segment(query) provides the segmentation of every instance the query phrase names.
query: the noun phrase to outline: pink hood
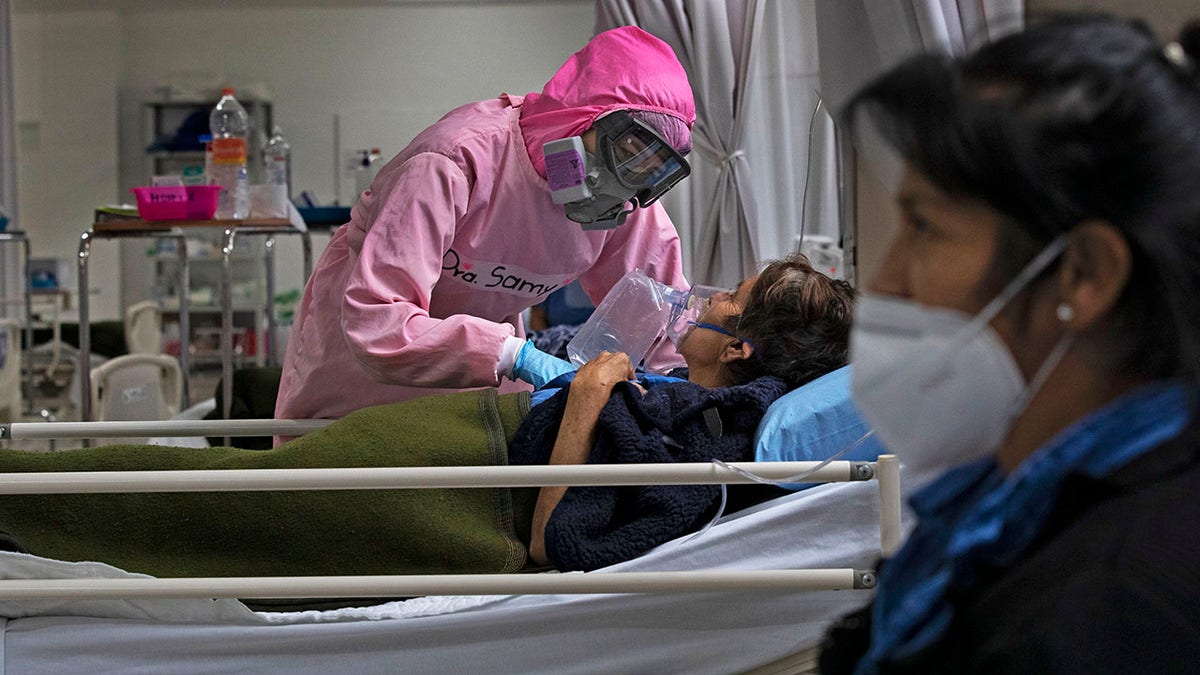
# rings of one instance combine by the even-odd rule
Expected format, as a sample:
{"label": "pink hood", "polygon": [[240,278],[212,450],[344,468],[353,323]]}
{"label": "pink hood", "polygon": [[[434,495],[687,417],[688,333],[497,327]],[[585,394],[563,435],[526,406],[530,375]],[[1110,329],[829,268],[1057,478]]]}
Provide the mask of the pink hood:
{"label": "pink hood", "polygon": [[520,119],[520,126],[529,156],[538,173],[545,177],[545,165],[542,148],[547,141],[578,135],[590,127],[600,115],[616,109],[638,109],[670,114],[692,126],[695,120],[694,98],[684,70],[669,45],[640,28],[628,26],[601,32],[567,60],[545,85],[541,93],[529,93],[524,99]]}

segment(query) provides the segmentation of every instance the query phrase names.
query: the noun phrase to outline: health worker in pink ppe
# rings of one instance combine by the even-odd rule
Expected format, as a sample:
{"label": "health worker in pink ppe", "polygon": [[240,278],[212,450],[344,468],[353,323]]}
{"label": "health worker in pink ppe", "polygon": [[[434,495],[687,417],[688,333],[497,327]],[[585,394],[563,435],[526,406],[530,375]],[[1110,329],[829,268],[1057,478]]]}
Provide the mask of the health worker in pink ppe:
{"label": "health worker in pink ppe", "polygon": [[[282,419],[337,418],[357,409],[456,389],[500,386],[503,392],[539,385],[574,367],[526,343],[520,313],[577,278],[595,303],[625,274],[636,267],[666,285],[687,290],[677,232],[657,198],[691,171],[683,157],[690,149],[695,112],[693,95],[685,73],[669,45],[640,29],[626,26],[599,34],[566,61],[538,94],[508,95],[456,108],[423,132],[383,168],[352,210],[350,222],[336,231],[307,284],[287,347],[275,416]],[[659,370],[679,357],[673,352],[656,357]]]}

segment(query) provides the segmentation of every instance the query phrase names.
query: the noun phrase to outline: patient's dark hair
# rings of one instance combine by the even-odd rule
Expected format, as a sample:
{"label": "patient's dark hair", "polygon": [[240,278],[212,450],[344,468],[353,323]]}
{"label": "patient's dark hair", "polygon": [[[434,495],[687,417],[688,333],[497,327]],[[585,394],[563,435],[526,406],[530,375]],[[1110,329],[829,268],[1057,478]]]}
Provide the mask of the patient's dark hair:
{"label": "patient's dark hair", "polygon": [[833,279],[814,269],[806,256],[794,252],[784,259],[768,262],[749,293],[741,313],[725,317],[724,326],[741,338],[751,341],[756,349],[752,358],[724,363],[725,374],[731,382],[744,383],[764,375],[773,375],[784,379],[793,389],[847,363],[854,294],[848,282]]}
{"label": "patient's dark hair", "polygon": [[1131,277],[1114,311],[1114,343],[1108,368],[1145,377],[1184,376],[1200,380],[1200,236],[1200,21],[1191,21],[1173,43],[1163,45],[1141,21],[1092,14],[1053,17],[993,43],[962,59],[927,54],[907,61],[868,85],[847,106],[844,117],[848,125],[865,118],[911,165],[948,193],[982,200],[1008,220],[993,269],[991,286],[1005,282],[1049,241],[1090,219],[1111,223],[1123,234],[1132,251]]}

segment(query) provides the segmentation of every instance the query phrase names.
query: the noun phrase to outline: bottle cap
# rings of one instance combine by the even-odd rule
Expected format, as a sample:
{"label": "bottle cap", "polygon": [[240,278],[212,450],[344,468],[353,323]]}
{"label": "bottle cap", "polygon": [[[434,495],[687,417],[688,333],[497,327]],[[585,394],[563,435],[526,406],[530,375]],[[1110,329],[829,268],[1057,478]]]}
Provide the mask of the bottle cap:
{"label": "bottle cap", "polygon": [[234,95],[235,90],[231,87],[226,87],[221,90],[222,96],[230,96]]}

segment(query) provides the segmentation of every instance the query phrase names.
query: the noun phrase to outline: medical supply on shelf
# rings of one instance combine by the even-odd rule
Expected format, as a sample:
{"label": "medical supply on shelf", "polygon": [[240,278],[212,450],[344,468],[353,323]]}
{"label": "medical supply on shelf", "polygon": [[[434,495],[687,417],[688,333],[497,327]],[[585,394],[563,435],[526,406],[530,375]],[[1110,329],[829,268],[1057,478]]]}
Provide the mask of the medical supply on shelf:
{"label": "medical supply on shelf", "polygon": [[265,218],[281,218],[285,219],[289,217],[289,202],[286,192],[288,186],[281,184],[249,185],[250,205],[250,217],[258,219]]}
{"label": "medical supply on shelf", "polygon": [[650,278],[639,269],[633,269],[616,283],[567,346],[569,360],[578,367],[603,351],[626,353],[635,366],[643,359],[676,315],[688,306],[689,292],[674,289]]}
{"label": "medical supply on shelf", "polygon": [[213,218],[218,208],[218,193],[223,192],[222,188],[214,185],[166,186],[138,187],[130,189],[136,196],[138,214],[143,220],[150,221],[175,220],[207,220]]}
{"label": "medical supply on shelf", "polygon": [[206,169],[202,166],[189,164],[181,168],[181,173],[180,177],[182,185],[205,185],[207,180]]}
{"label": "medical supply on shelf", "polygon": [[210,115],[210,128],[212,135],[212,152],[209,183],[224,188],[219,196],[216,217],[220,219],[245,219],[249,213],[249,187],[247,167],[247,138],[249,127],[248,114],[236,99],[232,88],[224,88],[221,98]]}
{"label": "medical supply on shelf", "polygon": [[291,199],[291,182],[290,145],[283,135],[280,126],[276,125],[272,131],[272,135],[264,147],[263,158],[266,184],[286,186],[287,199]]}
{"label": "medical supply on shelf", "polygon": [[844,253],[833,237],[821,235],[803,235],[798,238],[797,247],[800,252],[805,255],[816,269],[835,279],[845,279],[844,262]]}

